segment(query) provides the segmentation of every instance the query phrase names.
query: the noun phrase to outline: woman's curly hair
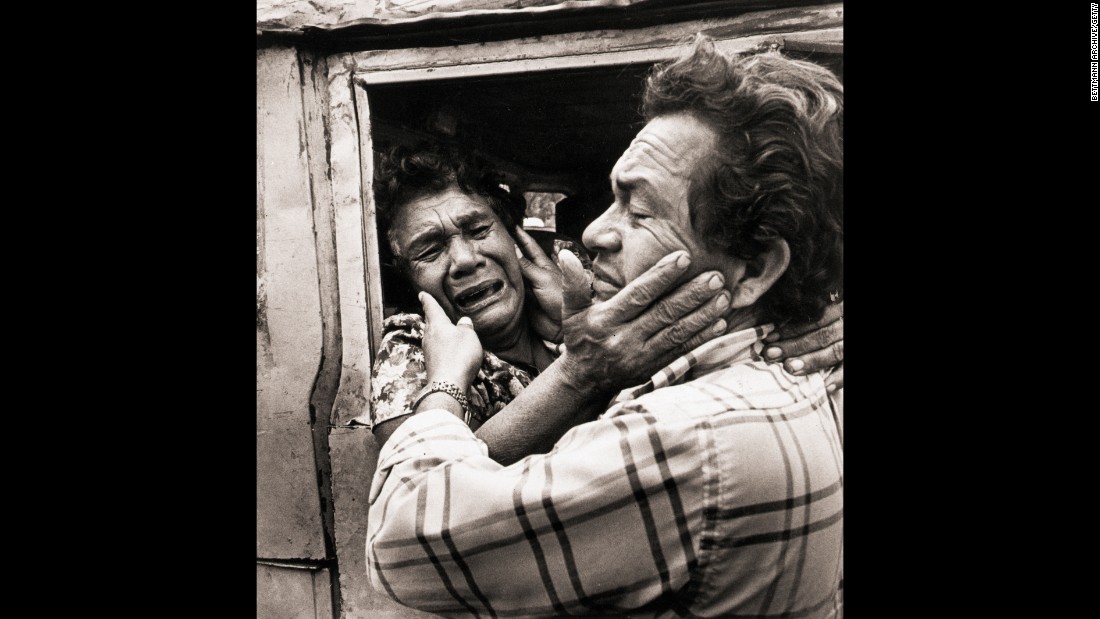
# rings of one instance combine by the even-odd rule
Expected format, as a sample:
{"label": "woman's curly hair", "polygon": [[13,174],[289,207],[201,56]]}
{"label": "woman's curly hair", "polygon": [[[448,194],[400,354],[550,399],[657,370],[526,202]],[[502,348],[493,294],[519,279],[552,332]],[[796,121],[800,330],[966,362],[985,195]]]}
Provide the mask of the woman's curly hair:
{"label": "woman's curly hair", "polygon": [[445,191],[455,185],[466,194],[484,197],[493,211],[499,217],[510,234],[514,235],[515,219],[518,203],[511,193],[502,186],[503,176],[488,166],[484,160],[471,153],[452,146],[424,143],[414,147],[394,146],[381,153],[375,170],[374,193],[380,236],[385,238],[398,263],[404,264],[395,245],[395,232],[391,227],[400,208],[413,200]]}
{"label": "woman's curly hair", "polygon": [[843,292],[843,86],[832,72],[818,65],[768,53],[729,58],[718,51],[708,37],[697,35],[687,56],[654,67],[646,82],[642,108],[647,120],[674,113],[689,113],[719,133],[717,152],[694,171],[689,194],[690,221],[708,248],[747,260],[762,253],[769,238],[782,237],[790,246],[791,260],[786,271],[757,304],[766,320],[777,322],[819,320],[832,292]]}

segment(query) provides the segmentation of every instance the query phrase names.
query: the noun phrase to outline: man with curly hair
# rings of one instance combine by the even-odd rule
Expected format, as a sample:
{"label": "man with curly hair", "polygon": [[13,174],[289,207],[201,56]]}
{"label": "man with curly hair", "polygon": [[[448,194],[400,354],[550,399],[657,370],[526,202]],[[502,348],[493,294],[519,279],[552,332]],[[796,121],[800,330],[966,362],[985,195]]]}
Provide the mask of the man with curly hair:
{"label": "man with curly hair", "polygon": [[[644,101],[647,122],[610,173],[616,202],[584,231],[584,244],[595,253],[590,292],[585,270],[567,251],[560,254],[566,292],[562,310],[565,351],[552,363],[566,376],[600,336],[590,327],[620,293],[669,256],[690,264],[684,277],[713,272],[723,314],[716,335],[639,385],[620,392],[599,418],[570,429],[547,453],[527,456],[507,467],[489,458],[486,447],[461,420],[464,405],[445,394],[419,403],[383,447],[372,489],[367,548],[371,583],[402,604],[445,615],[550,616],[590,614],[836,617],[842,615],[843,465],[840,410],[821,372],[795,374],[764,359],[765,337],[784,322],[817,320],[842,286],[842,85],[823,67],[770,53],[731,58],[700,37],[685,57],[657,66],[647,81]],[[478,371],[484,353],[476,332],[451,318],[429,295],[421,295],[425,311],[424,355],[428,378],[467,387]],[[630,360],[607,359],[611,367]]]}

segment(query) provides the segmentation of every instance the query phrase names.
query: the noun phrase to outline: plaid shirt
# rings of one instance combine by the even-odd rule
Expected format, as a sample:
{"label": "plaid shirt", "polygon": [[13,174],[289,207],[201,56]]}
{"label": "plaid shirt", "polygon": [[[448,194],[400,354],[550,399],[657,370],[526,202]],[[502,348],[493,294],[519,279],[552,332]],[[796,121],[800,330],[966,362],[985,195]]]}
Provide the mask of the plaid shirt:
{"label": "plaid shirt", "polygon": [[506,468],[487,457],[487,448],[458,418],[443,410],[426,411],[408,419],[382,448],[371,492],[367,539],[368,572],[374,586],[404,605],[448,615],[501,617],[612,613],[653,616],[686,615],[833,617],[841,615],[843,484],[840,420],[819,373],[800,378],[786,373],[780,364],[764,364],[759,355],[769,325],[721,336],[681,358],[638,387],[623,391],[599,419],[570,429],[548,454],[532,455]]}

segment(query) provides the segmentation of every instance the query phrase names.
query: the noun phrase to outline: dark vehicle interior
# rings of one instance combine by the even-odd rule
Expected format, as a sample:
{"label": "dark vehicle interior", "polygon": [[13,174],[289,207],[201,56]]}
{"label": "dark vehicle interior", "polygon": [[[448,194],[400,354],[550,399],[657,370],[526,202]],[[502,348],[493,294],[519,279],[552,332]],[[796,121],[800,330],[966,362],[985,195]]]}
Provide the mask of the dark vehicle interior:
{"label": "dark vehicle interior", "polygon": [[[368,88],[372,138],[376,154],[394,144],[414,144],[426,141],[460,144],[477,152],[504,174],[512,194],[524,194],[528,205],[524,227],[547,249],[555,235],[580,241],[584,228],[613,203],[608,177],[614,164],[644,123],[640,113],[640,96],[649,63],[585,69],[558,70],[461,79],[373,85]],[[399,309],[418,309],[418,304],[394,266],[381,238],[383,302],[387,316]],[[810,60],[829,67],[843,80],[843,55],[817,52],[787,52],[789,56]]]}

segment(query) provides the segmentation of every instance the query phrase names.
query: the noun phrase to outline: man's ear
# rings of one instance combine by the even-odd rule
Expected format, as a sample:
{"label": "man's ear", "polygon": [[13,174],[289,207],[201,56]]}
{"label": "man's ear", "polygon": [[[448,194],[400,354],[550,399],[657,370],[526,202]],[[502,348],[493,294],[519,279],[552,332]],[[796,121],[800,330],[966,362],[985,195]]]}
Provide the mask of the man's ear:
{"label": "man's ear", "polygon": [[790,247],[784,238],[776,236],[765,240],[766,249],[751,260],[747,261],[742,277],[738,280],[732,290],[731,308],[742,308],[751,306],[756,303],[763,294],[769,290],[788,268],[790,260]]}

